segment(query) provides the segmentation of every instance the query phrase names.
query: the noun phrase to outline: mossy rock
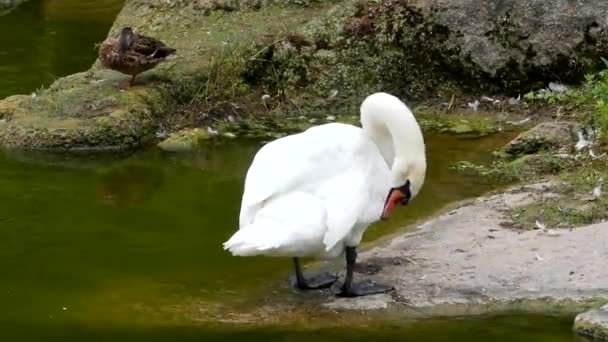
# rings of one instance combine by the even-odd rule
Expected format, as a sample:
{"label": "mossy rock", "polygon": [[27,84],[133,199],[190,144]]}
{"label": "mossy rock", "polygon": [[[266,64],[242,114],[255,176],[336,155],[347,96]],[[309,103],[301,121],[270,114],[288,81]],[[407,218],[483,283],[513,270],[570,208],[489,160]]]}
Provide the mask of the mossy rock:
{"label": "mossy rock", "polygon": [[18,108],[21,102],[27,100],[28,96],[22,95],[11,96],[6,98],[0,102],[0,117],[5,119],[12,115]]}
{"label": "mossy rock", "polygon": [[605,305],[600,308],[582,313],[576,316],[574,323],[574,331],[580,334],[594,338],[596,340],[601,340],[605,341],[608,340],[608,305]]}
{"label": "mossy rock", "polygon": [[426,106],[421,105],[414,108],[414,113],[421,127],[425,130],[431,130],[439,132],[465,136],[470,137],[480,137],[495,133],[503,129],[500,123],[501,119],[494,113],[489,113],[485,112],[473,115],[467,114],[457,111],[450,113]]}
{"label": "mossy rock", "polygon": [[473,127],[471,125],[464,123],[460,123],[462,124],[454,125],[456,126],[450,128],[449,131],[456,134],[466,134],[473,133],[474,131]]}
{"label": "mossy rock", "polygon": [[[307,98],[309,103],[319,102],[319,106],[327,106],[324,100],[330,94],[337,92],[338,96],[330,104],[332,109],[355,104],[361,97],[374,91],[383,90],[403,97],[423,99],[432,95],[451,94],[461,90],[470,91],[522,93],[555,80],[572,81],[582,80],[585,73],[596,71],[603,66],[600,58],[608,53],[608,21],[604,15],[608,9],[608,3],[602,0],[547,6],[546,0],[532,0],[523,5],[517,0],[419,1],[375,1],[345,0],[323,15],[312,21],[297,32],[298,39],[290,41],[278,40],[253,69],[267,78],[260,82],[270,88],[279,88],[290,96]],[[259,72],[259,68],[266,68],[266,72]]]}
{"label": "mossy rock", "polygon": [[[246,59],[254,55],[250,43],[265,34],[297,27],[324,10],[326,1],[292,1],[278,5],[276,1],[240,1],[236,10],[220,6],[209,11],[196,10],[206,1],[193,1],[127,0],[108,35],[115,37],[123,26],[130,26],[142,33],[153,36],[176,48],[178,56],[139,76],[135,86],[124,91],[118,88],[128,77],[117,72],[103,69],[98,61],[87,71],[58,79],[51,87],[31,96],[14,96],[0,101],[0,145],[31,149],[126,149],[140,146],[152,142],[159,127],[167,121],[180,105],[196,102],[205,103],[224,102],[225,106],[218,108],[223,113],[239,105],[247,95],[254,96],[259,103],[259,96],[251,92],[241,77]],[[226,1],[213,1],[220,5]]]}
{"label": "mossy rock", "polygon": [[530,154],[528,155],[524,155],[508,163],[507,168],[514,174],[519,175],[522,179],[529,178],[534,178],[543,175],[558,174],[567,164],[567,162],[560,158],[549,154]]}
{"label": "mossy rock", "polygon": [[553,150],[561,148],[571,149],[577,140],[577,133],[580,129],[580,124],[569,122],[546,122],[541,123],[529,130],[521,134],[505,146],[501,152],[504,156],[513,157],[520,156],[526,154],[533,154],[540,151]]}
{"label": "mossy rock", "polygon": [[156,115],[168,106],[166,92],[159,88],[149,87],[134,87],[124,91],[116,87],[117,77],[106,71],[75,74],[57,81],[48,89],[31,96],[10,97],[0,102],[0,111],[6,121],[0,128],[0,141],[4,146],[40,149],[118,149],[135,147],[144,143],[154,136],[156,128]]}
{"label": "mossy rock", "polygon": [[[168,122],[178,107],[195,103],[204,104],[203,115],[214,118],[233,111],[256,118],[259,113],[281,112],[291,116],[340,115],[357,113],[363,97],[375,91],[386,91],[407,99],[453,94],[463,87],[478,89],[510,89],[526,76],[553,77],[562,73],[582,74],[600,60],[594,57],[600,52],[608,52],[604,31],[607,22],[604,17],[597,18],[600,10],[589,12],[589,7],[606,8],[605,2],[594,0],[589,4],[576,4],[575,15],[570,15],[561,7],[549,8],[540,0],[535,0],[524,6],[513,0],[506,1],[499,6],[496,1],[471,0],[466,3],[431,1],[286,0],[193,0],[127,0],[109,33],[113,37],[125,26],[155,37],[177,49],[177,57],[138,77],[138,87],[122,92],[114,86],[128,77],[102,68],[96,62],[89,71],[57,80],[51,88],[31,97],[9,98],[0,103],[0,145],[30,148],[95,149],[136,147],[149,142],[158,127]],[[469,134],[476,126],[451,126],[455,133]],[[576,68],[563,68],[564,55],[577,63]],[[490,11],[488,16],[468,17],[479,8]],[[545,36],[553,28],[570,34]],[[534,14],[542,9],[550,15],[553,21]],[[270,103],[259,101],[262,94],[272,95]],[[566,22],[558,28],[552,22]],[[549,49],[558,42],[561,49]],[[530,49],[539,53],[528,57]],[[525,31],[538,26],[538,32]]]}
{"label": "mossy rock", "polygon": [[213,135],[205,129],[199,128],[195,128],[193,129],[187,129],[173,134],[168,138],[159,143],[158,147],[167,152],[183,152],[190,151],[203,147],[204,143],[213,138]]}

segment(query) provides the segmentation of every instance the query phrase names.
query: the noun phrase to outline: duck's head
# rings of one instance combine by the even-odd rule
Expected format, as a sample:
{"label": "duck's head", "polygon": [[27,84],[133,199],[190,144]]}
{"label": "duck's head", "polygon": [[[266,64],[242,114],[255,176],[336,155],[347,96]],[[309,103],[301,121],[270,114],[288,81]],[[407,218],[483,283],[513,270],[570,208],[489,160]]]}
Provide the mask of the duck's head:
{"label": "duck's head", "polygon": [[128,49],[131,45],[133,41],[133,35],[134,35],[133,31],[131,27],[124,27],[121,31],[119,38],[119,47],[121,51],[124,51]]}

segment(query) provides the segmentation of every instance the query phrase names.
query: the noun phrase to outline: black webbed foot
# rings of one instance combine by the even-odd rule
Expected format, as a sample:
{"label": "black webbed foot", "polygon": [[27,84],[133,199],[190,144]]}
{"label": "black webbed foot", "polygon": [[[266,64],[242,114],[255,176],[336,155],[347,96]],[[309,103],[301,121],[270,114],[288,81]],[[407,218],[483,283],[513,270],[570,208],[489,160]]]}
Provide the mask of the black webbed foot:
{"label": "black webbed foot", "polygon": [[329,287],[336,282],[338,278],[336,275],[328,273],[322,273],[312,276],[304,277],[300,263],[299,258],[294,258],[295,274],[290,277],[290,285],[295,288],[298,288],[302,290],[319,289],[325,288]]}
{"label": "black webbed foot", "polygon": [[338,280],[338,278],[336,275],[328,273],[322,273],[311,276],[305,278],[303,277],[299,279],[296,274],[292,275],[289,279],[290,287],[297,288],[302,290],[319,289],[328,288]]}
{"label": "black webbed foot", "polygon": [[353,284],[353,274],[356,263],[357,255],[356,247],[346,247],[346,277],[341,290],[337,295],[341,297],[356,297],[389,292],[394,289],[392,286],[388,286],[376,284],[371,281]]}

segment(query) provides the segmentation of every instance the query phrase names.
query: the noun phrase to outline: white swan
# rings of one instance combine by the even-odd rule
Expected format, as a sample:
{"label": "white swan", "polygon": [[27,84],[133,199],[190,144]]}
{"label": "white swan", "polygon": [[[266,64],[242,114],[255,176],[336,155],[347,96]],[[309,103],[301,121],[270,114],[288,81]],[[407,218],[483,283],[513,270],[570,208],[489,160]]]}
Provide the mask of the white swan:
{"label": "white swan", "polygon": [[384,93],[375,93],[365,99],[360,107],[362,128],[347,124],[333,123],[312,127],[304,132],[275,140],[262,147],[256,155],[247,173],[240,215],[240,228],[223,246],[236,256],[264,255],[293,257],[296,270],[296,285],[303,289],[327,287],[337,280],[335,275],[326,274],[306,279],[302,274],[298,257],[336,257],[346,250],[347,272],[341,296],[357,296],[388,291],[393,288],[369,283],[365,285],[352,283],[353,268],[356,260],[356,250],[367,227],[376,220],[388,218],[397,204],[404,204],[417,195],[424,181],[426,169],[425,146],[421,130],[414,116],[404,103],[394,96]]}

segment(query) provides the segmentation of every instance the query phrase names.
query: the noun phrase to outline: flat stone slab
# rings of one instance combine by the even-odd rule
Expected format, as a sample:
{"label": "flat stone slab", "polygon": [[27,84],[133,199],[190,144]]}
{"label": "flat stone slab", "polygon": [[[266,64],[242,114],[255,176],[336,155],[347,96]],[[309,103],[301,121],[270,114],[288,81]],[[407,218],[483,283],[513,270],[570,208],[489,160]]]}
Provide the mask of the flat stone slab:
{"label": "flat stone slab", "polygon": [[[500,223],[505,221],[505,211],[552,194],[546,192],[544,185],[526,187],[502,194],[479,198],[461,207],[434,218],[419,226],[417,231],[400,235],[385,243],[360,254],[360,263],[371,265],[379,265],[373,275],[356,274],[358,280],[369,278],[378,283],[393,285],[396,289],[391,297],[383,297],[386,307],[404,304],[409,308],[417,310],[428,309],[427,313],[433,312],[433,308],[451,306],[462,307],[454,315],[496,311],[497,305],[507,310],[522,309],[520,304],[525,302],[542,309],[553,303],[553,309],[563,309],[569,303],[577,307],[574,311],[608,300],[608,222],[572,229],[538,230],[517,230],[503,227]],[[345,310],[366,306],[368,299],[357,298],[348,300],[332,299],[322,305],[335,309],[339,308]],[[471,305],[487,309],[471,311]],[[374,307],[383,308],[376,297]]]}

